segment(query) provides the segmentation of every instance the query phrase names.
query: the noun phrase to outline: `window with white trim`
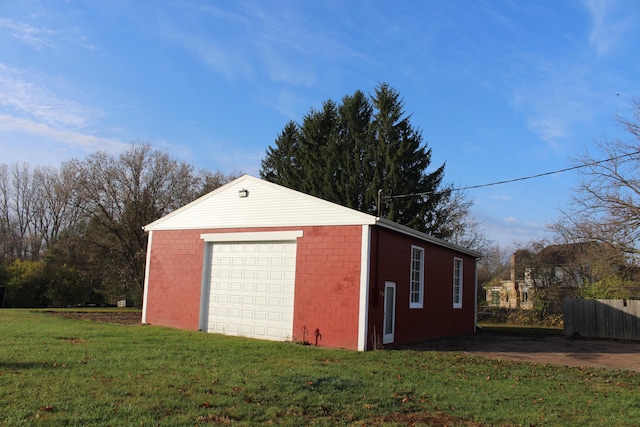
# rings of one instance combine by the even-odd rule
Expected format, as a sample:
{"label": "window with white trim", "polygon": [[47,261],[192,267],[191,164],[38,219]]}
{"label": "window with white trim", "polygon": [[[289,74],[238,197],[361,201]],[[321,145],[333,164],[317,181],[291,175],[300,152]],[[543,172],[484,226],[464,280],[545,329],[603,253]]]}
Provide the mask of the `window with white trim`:
{"label": "window with white trim", "polygon": [[463,260],[460,258],[454,258],[453,281],[453,308],[462,308],[462,301],[463,279]]}
{"label": "window with white trim", "polygon": [[410,308],[423,308],[424,288],[424,249],[416,246],[411,246],[411,259],[410,282]]}

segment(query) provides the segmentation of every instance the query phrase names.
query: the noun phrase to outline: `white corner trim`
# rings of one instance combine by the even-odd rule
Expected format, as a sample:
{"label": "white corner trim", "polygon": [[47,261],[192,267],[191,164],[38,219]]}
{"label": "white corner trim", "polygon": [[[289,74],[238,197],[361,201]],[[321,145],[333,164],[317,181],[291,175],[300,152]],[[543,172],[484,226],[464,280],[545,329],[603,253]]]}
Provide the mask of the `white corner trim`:
{"label": "white corner trim", "polygon": [[474,298],[474,333],[477,332],[477,325],[478,303],[478,297],[477,299],[478,291],[478,265],[479,261],[477,258],[475,262],[475,267],[474,269],[475,271],[474,286],[476,298]]}
{"label": "white corner trim", "polygon": [[368,225],[362,225],[360,273],[359,317],[358,320],[358,338],[357,351],[366,351],[367,340],[368,310],[369,293],[370,269],[370,255],[371,227]]}
{"label": "white corner trim", "polygon": [[254,232],[242,232],[220,233],[205,233],[200,235],[200,238],[206,242],[239,242],[262,241],[286,241],[295,240],[298,238],[303,236],[303,230],[294,230],[292,231],[276,231]]}
{"label": "white corner trim", "polygon": [[151,229],[148,233],[146,260],[143,292],[142,313],[141,323],[146,325],[148,292],[149,284],[150,261],[151,257],[153,231]]}
{"label": "white corner trim", "polygon": [[213,243],[204,244],[202,277],[200,302],[199,325],[199,329],[204,332],[208,332],[209,302],[209,298],[211,278],[212,250]]}

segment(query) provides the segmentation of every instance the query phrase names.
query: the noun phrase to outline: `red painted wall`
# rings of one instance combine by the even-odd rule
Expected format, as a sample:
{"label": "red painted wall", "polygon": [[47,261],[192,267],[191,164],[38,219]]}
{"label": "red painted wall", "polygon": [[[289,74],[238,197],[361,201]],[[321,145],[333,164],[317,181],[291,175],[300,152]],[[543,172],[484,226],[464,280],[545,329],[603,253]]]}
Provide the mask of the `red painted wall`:
{"label": "red painted wall", "polygon": [[[475,318],[475,258],[450,249],[438,246],[380,227],[374,227],[372,234],[372,249],[370,303],[368,330],[368,348],[373,348],[374,341],[381,344],[384,307],[384,299],[383,294],[385,281],[393,281],[397,285],[395,341],[387,346],[399,345],[434,338],[474,332]],[[424,302],[422,309],[409,309],[409,298],[411,251],[412,245],[424,248],[425,252]],[[455,256],[463,259],[463,288],[462,309],[453,309],[453,269]]]}
{"label": "red painted wall", "polygon": [[319,346],[336,347],[357,350],[358,338],[359,297],[360,292],[361,226],[337,226],[335,227],[309,227],[304,229],[304,237],[298,239],[294,320],[294,339],[298,341],[308,341],[314,345],[316,341],[315,333],[317,329],[322,336],[318,340]]}
{"label": "red painted wall", "polygon": [[179,231],[154,231],[152,237],[152,243],[148,283],[146,322],[150,324],[174,327],[184,329],[197,330],[199,325],[200,299],[204,243],[200,238],[201,231],[193,230],[183,230]]}
{"label": "red painted wall", "polygon": [[[336,226],[332,227],[302,227],[304,236],[298,239],[295,283],[293,341],[307,341],[315,345],[316,341],[315,331],[319,331],[318,344],[322,346],[357,349],[357,334],[359,310],[361,239],[361,226]],[[147,302],[147,323],[193,330],[197,330],[199,326],[200,299],[204,242],[200,238],[201,233],[299,230],[300,227],[279,228],[153,231]]]}

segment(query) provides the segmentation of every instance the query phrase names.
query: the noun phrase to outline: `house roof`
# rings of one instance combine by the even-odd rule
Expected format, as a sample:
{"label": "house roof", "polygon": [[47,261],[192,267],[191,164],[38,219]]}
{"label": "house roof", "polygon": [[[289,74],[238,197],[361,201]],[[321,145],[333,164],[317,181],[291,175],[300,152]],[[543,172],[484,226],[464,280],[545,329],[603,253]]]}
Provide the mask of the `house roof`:
{"label": "house roof", "polygon": [[[326,226],[349,225],[376,225],[438,245],[445,247],[479,258],[481,254],[385,219],[364,213],[294,190],[244,174],[238,178],[159,219],[145,226],[145,231],[164,230],[276,227]],[[241,191],[246,191],[246,196],[241,198]]]}

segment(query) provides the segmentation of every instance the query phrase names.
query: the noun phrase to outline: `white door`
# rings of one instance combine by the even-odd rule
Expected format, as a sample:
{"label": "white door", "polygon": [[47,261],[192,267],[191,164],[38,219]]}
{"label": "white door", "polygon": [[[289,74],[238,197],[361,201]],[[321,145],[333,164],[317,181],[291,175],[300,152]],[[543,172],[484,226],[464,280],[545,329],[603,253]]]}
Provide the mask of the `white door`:
{"label": "white door", "polygon": [[396,282],[385,282],[384,301],[383,340],[383,344],[394,343],[395,321],[396,291]]}
{"label": "white door", "polygon": [[295,241],[276,241],[272,242],[235,242],[213,243],[211,250],[211,265],[208,304],[207,331],[212,332],[272,340],[291,340],[293,331],[293,319],[296,247]]}

